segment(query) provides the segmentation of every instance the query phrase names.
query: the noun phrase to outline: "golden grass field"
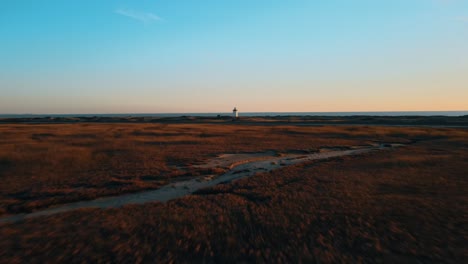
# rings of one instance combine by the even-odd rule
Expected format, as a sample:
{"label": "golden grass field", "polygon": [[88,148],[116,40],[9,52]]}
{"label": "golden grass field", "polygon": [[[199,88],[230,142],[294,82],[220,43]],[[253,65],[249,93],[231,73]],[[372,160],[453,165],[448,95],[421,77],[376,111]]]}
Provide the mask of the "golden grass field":
{"label": "golden grass field", "polygon": [[207,124],[84,124],[0,124],[0,214],[5,215],[30,211],[62,203],[157,188],[171,182],[196,176],[208,172],[198,169],[182,172],[177,168],[192,165],[222,153],[304,150],[314,150],[326,146],[351,146],[382,142],[404,143],[409,145],[398,149],[299,164],[199,191],[195,194],[165,203],[152,203],[105,210],[89,209],[33,219],[18,223],[0,225],[0,262],[169,262],[392,262],[438,262],[461,263],[466,261],[468,183],[468,129],[364,126],[282,126]]}

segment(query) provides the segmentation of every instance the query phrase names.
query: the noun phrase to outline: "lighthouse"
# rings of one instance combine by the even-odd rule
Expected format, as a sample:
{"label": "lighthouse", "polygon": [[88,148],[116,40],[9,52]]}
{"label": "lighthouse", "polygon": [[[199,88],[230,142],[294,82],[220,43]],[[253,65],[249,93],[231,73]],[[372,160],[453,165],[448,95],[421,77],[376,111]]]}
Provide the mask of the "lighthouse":
{"label": "lighthouse", "polygon": [[233,111],[233,115],[234,119],[238,119],[238,111],[236,107],[234,107]]}

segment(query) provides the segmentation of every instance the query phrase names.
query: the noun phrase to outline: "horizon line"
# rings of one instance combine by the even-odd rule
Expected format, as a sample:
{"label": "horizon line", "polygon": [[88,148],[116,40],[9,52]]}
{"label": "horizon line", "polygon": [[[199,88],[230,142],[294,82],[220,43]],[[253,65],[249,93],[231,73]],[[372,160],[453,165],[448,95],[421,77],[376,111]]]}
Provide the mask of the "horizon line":
{"label": "horizon line", "polygon": [[[110,112],[90,113],[92,112],[84,113],[0,113],[0,116],[9,115],[27,115],[31,116],[42,115],[40,116],[49,115],[150,115],[154,114],[159,115],[163,114],[172,115],[200,114],[229,114],[233,111],[228,111],[220,112],[214,111],[212,112]],[[247,111],[243,112],[239,111],[241,113],[253,114],[258,113],[264,114],[275,113],[281,114],[296,113],[422,113],[439,112],[443,113],[458,112],[468,112],[468,108],[467,110],[395,110],[387,111],[383,110],[371,111]]]}

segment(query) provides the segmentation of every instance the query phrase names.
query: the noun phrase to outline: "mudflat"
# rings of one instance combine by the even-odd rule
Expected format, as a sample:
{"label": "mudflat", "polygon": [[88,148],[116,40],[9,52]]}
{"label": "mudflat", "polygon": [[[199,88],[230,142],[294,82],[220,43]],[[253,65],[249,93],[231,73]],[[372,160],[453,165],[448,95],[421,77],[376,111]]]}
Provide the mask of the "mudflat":
{"label": "mudflat", "polygon": [[[109,209],[81,209],[9,223],[0,224],[0,255],[3,261],[50,261],[81,260],[88,261],[239,262],[246,261],[287,262],[386,261],[459,262],[466,258],[466,225],[468,158],[468,130],[464,128],[451,128],[420,126],[381,126],[379,122],[368,125],[305,125],[302,121],[296,124],[291,118],[282,123],[260,120],[193,122],[92,122],[22,123],[6,122],[0,125],[0,217],[37,212],[71,203],[158,190],[163,187],[203,179],[212,180],[227,174],[250,176],[204,187],[166,201],[150,201],[140,204],[128,204]],[[382,146],[382,151],[370,151],[352,155],[332,156],[322,159],[305,159],[312,155]]]}

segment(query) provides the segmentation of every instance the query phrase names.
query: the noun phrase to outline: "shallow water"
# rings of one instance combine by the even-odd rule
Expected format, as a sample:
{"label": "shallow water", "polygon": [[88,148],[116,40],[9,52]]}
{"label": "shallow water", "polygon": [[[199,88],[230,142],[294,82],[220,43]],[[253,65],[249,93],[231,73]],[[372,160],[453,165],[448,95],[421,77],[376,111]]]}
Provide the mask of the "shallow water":
{"label": "shallow water", "polygon": [[56,214],[84,208],[115,208],[130,204],[141,204],[151,202],[163,202],[188,195],[200,189],[246,177],[252,176],[260,172],[266,172],[286,166],[313,160],[317,160],[350,155],[356,155],[372,151],[393,147],[401,146],[401,144],[382,144],[371,146],[360,146],[345,150],[323,149],[320,152],[308,154],[285,154],[281,156],[275,156],[273,152],[268,152],[245,154],[223,154],[198,167],[229,167],[230,171],[216,178],[207,176],[179,182],[164,186],[160,189],[116,196],[106,197],[93,200],[65,204],[31,213],[13,215],[0,218],[0,223],[8,223],[20,221],[25,219]]}

